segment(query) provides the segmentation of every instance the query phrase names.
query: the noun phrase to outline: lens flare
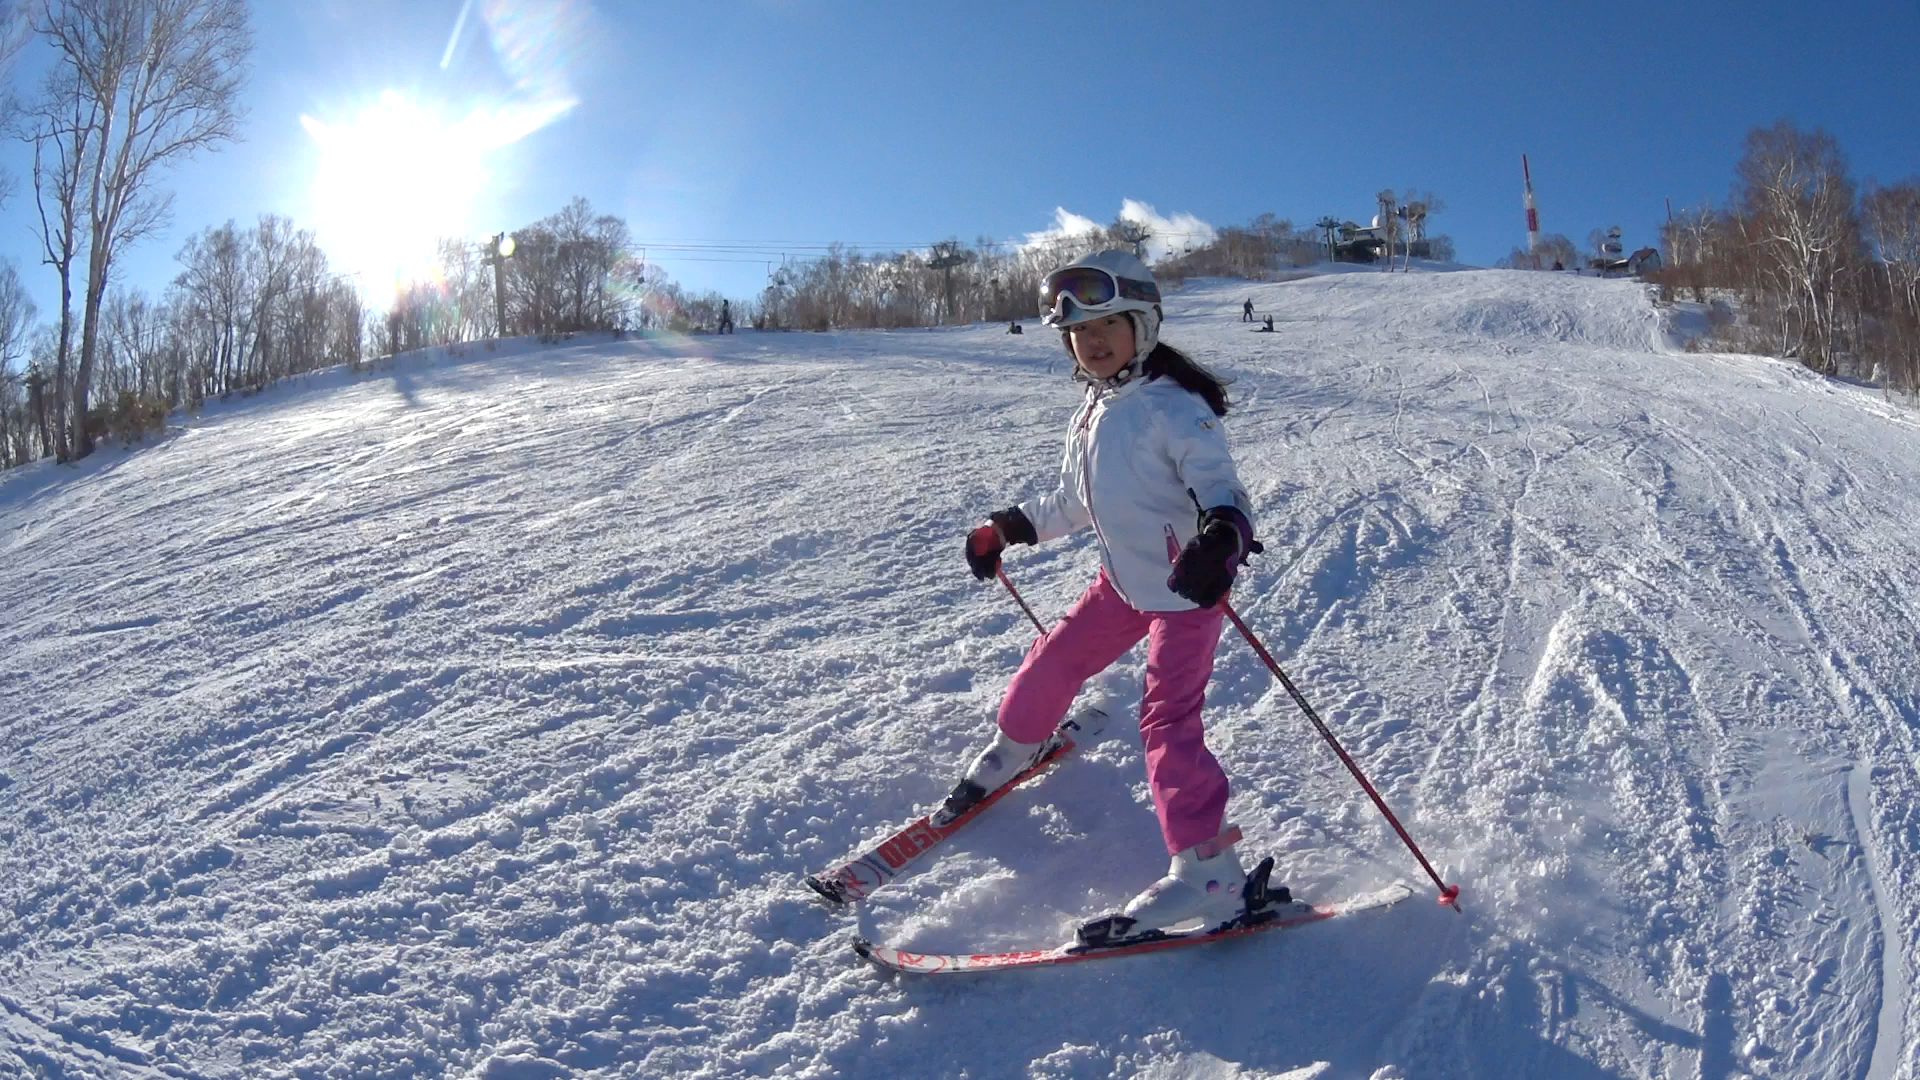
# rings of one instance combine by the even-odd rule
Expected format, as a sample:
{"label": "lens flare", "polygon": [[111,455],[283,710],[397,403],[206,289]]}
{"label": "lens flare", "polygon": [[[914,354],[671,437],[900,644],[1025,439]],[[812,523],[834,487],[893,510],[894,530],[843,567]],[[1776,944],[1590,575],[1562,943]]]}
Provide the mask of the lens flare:
{"label": "lens flare", "polygon": [[513,82],[517,99],[533,102],[558,102],[570,106],[575,100],[569,76],[590,36],[589,12],[584,3],[573,0],[482,0],[481,13],[496,62]]}

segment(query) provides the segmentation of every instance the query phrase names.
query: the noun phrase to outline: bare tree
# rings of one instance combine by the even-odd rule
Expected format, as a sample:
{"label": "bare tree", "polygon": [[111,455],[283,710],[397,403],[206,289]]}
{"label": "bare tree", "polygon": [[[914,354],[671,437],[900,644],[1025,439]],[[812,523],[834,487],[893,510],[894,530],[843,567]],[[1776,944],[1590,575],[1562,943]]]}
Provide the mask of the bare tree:
{"label": "bare tree", "polygon": [[515,231],[516,247],[513,258],[507,264],[507,314],[510,333],[517,331],[545,337],[558,331],[562,307],[559,238],[547,222],[538,222]]}
{"label": "bare tree", "polygon": [[450,299],[457,317],[453,332],[455,342],[501,336],[496,326],[493,264],[490,245],[477,245],[464,239],[444,238],[439,242],[437,261],[445,291]]}
{"label": "bare tree", "polygon": [[11,262],[0,259],[0,377],[13,372],[17,363],[26,355],[29,335],[37,315],[36,308],[19,279],[17,272]]}
{"label": "bare tree", "polygon": [[284,326],[286,301],[301,274],[307,246],[301,243],[302,235],[288,218],[267,213],[247,232],[245,245],[246,277],[249,286],[245,319],[245,337],[238,378],[243,388],[260,389],[274,376],[274,352],[290,328]]}
{"label": "bare tree", "polygon": [[1384,189],[1376,195],[1378,207],[1377,221],[1384,244],[1386,259],[1386,271],[1391,272],[1396,241],[1400,233],[1399,224],[1399,202],[1396,193],[1391,189]]}
{"label": "bare tree", "polygon": [[1894,298],[1909,313],[1920,317],[1920,180],[1909,179],[1891,187],[1872,190],[1862,201],[1864,221],[1878,256],[1887,269]]}
{"label": "bare tree", "polygon": [[1416,245],[1424,250],[1423,258],[1435,258],[1426,230],[1426,223],[1429,217],[1445,210],[1445,201],[1429,192],[1409,187],[1406,192],[1400,216],[1406,221],[1406,253],[1402,268],[1410,270],[1410,260],[1415,255]]}
{"label": "bare tree", "polygon": [[1906,180],[1891,187],[1872,190],[1862,201],[1863,220],[1877,255],[1885,283],[1887,308],[1884,353],[1891,382],[1910,395],[1920,394],[1920,180]]}
{"label": "bare tree", "polygon": [[1836,139],[1820,130],[1805,134],[1784,121],[1749,133],[1746,152],[1735,168],[1741,187],[1743,233],[1761,260],[1761,269],[1783,302],[1777,329],[1781,350],[1819,372],[1835,370],[1838,323],[1837,303],[1844,274],[1860,261],[1861,233],[1854,206],[1854,188]]}
{"label": "bare tree", "polygon": [[142,291],[117,287],[109,293],[104,313],[106,344],[115,361],[109,372],[114,390],[134,395],[138,400],[161,398],[161,372],[167,337],[166,312]]}
{"label": "bare tree", "polygon": [[173,284],[180,298],[176,305],[187,325],[186,340],[195,365],[202,373],[194,382],[199,391],[188,398],[195,404],[205,395],[222,392],[232,385],[245,342],[244,321],[249,289],[244,239],[235,223],[231,221],[190,238],[176,257],[184,268]]}
{"label": "bare tree", "polygon": [[27,375],[22,362],[29,354],[36,311],[12,264],[0,259],[0,467],[7,467],[27,461],[31,452],[30,437],[32,427],[26,400]]}
{"label": "bare tree", "polygon": [[240,90],[251,45],[244,0],[41,0],[33,28],[54,50],[46,116],[71,117],[72,123],[45,125],[37,134],[57,146],[64,166],[78,168],[72,186],[55,185],[63,220],[84,227],[87,268],[79,358],[72,383],[70,453],[78,458],[91,452],[93,440],[84,418],[100,339],[101,307],[120,249],[155,231],[165,220],[171,198],[153,187],[159,173],[179,161],[237,137]]}
{"label": "bare tree", "polygon": [[556,272],[561,288],[561,329],[571,331],[610,329],[612,324],[609,288],[632,242],[625,222],[616,216],[596,214],[586,198],[576,196],[557,214],[544,221],[558,243]]}
{"label": "bare tree", "polygon": [[1564,269],[1569,266],[1578,265],[1578,252],[1572,241],[1563,234],[1556,233],[1542,236],[1534,250],[1516,247],[1506,256],[1496,262],[1497,267],[1513,269],[1536,269],[1536,264],[1543,269]]}
{"label": "bare tree", "polygon": [[[0,0],[0,132],[15,132],[20,103],[13,93],[3,88],[10,85],[14,61],[27,37],[25,21],[19,18],[15,5],[7,0]],[[0,208],[14,195],[15,179],[6,169],[0,167]]]}
{"label": "bare tree", "polygon": [[1711,264],[1727,256],[1725,249],[1730,231],[1723,215],[1715,212],[1710,203],[1699,208],[1684,209],[1660,228],[1665,261],[1659,277],[1663,285],[1690,289],[1694,302],[1705,302],[1709,279],[1716,276]]}
{"label": "bare tree", "polygon": [[[1406,192],[1404,198],[1409,211],[1408,218],[1411,240],[1426,240],[1425,221],[1430,217],[1442,214],[1447,208],[1446,201],[1431,192],[1409,187]],[[1420,224],[1417,229],[1414,224],[1416,217]]]}
{"label": "bare tree", "polygon": [[52,385],[43,385],[38,407],[51,415],[52,451],[63,462],[69,455],[68,407],[73,324],[73,272],[84,246],[80,217],[84,173],[98,138],[100,108],[88,96],[85,86],[67,69],[57,67],[48,73],[41,95],[24,112],[21,137],[33,147],[32,180],[43,262],[54,269],[60,284],[60,306],[51,372],[42,372]]}
{"label": "bare tree", "polygon": [[[1216,229],[1212,242],[1188,249],[1156,265],[1156,275],[1169,282],[1197,276],[1233,276],[1263,281],[1281,267],[1299,267],[1320,261],[1325,250],[1313,234],[1296,232],[1291,221],[1265,212],[1243,227],[1229,226]],[[1340,228],[1335,221],[1329,230]]]}

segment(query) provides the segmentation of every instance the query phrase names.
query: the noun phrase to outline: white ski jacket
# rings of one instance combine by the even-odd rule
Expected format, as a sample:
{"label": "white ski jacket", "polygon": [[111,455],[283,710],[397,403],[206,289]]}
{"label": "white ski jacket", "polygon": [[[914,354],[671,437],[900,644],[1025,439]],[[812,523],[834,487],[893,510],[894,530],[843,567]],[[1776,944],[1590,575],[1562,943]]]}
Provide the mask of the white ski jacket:
{"label": "white ski jacket", "polygon": [[1192,611],[1196,606],[1167,587],[1173,557],[1197,534],[1199,511],[1225,505],[1235,506],[1253,522],[1252,503],[1237,475],[1222,423],[1203,399],[1167,377],[1134,379],[1114,390],[1094,385],[1070,425],[1057,491],[1019,505],[1043,543],[1091,525],[1095,530],[1108,578],[1128,603],[1139,611]]}

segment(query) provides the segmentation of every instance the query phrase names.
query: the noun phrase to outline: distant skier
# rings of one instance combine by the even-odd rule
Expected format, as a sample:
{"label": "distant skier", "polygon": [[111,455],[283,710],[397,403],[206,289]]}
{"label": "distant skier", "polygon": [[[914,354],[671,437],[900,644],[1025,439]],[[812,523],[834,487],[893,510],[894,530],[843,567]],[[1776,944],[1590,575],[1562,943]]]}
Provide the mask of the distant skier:
{"label": "distant skier", "polygon": [[1243,322],[1253,322],[1254,306],[1250,298],[1243,303]]}
{"label": "distant skier", "polygon": [[969,534],[965,551],[971,570],[982,581],[996,576],[1005,544],[1047,541],[1093,525],[1102,558],[1101,571],[1070,612],[1030,650],[1004,695],[994,739],[970,764],[935,820],[951,820],[1031,764],[1087,679],[1105,669],[1144,637],[1149,641],[1141,723],[1149,785],[1171,864],[1167,875],[1127,903],[1128,935],[1199,919],[1214,927],[1241,914],[1246,875],[1234,850],[1240,832],[1223,824],[1229,782],[1205,744],[1201,710],[1224,617],[1221,602],[1255,544],[1249,496],[1239,479],[1221,423],[1230,405],[1221,380],[1157,337],[1162,318],[1158,286],[1139,258],[1112,249],[1081,259],[1049,275],[1041,292],[1045,324],[1059,329],[1086,398],[1071,422],[1057,491],[998,512]]}
{"label": "distant skier", "polygon": [[730,310],[730,301],[723,298],[721,315],[720,316],[718,333],[727,334],[734,332],[734,325]]}

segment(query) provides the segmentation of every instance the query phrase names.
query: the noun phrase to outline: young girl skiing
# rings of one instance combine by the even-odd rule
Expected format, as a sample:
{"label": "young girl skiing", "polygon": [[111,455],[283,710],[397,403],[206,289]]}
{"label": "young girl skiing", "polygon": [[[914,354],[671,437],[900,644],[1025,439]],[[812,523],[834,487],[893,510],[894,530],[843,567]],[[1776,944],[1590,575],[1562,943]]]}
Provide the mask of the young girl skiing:
{"label": "young girl skiing", "polygon": [[939,815],[955,817],[1035,761],[1083,685],[1145,637],[1149,651],[1140,720],[1150,789],[1171,862],[1168,874],[1129,902],[1116,928],[1128,936],[1199,920],[1210,929],[1242,914],[1245,875],[1235,850],[1239,830],[1223,825],[1228,779],[1204,743],[1201,711],[1224,616],[1220,605],[1245,557],[1256,551],[1248,496],[1237,475],[1221,422],[1230,405],[1220,380],[1157,338],[1162,318],[1158,286],[1141,260],[1123,251],[1103,251],[1049,274],[1041,293],[1045,324],[1060,329],[1086,397],[1070,424],[1057,491],[996,513],[967,537],[966,557],[977,579],[995,577],[1005,545],[1042,543],[1091,525],[1102,557],[1100,573],[1068,614],[1031,649],[1004,695],[995,740],[972,761]]}

